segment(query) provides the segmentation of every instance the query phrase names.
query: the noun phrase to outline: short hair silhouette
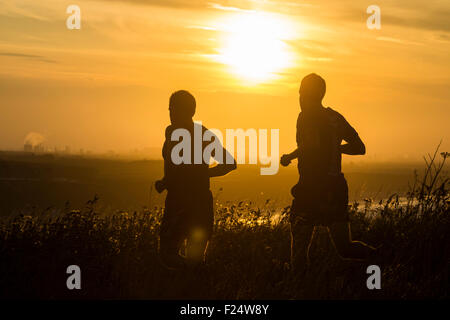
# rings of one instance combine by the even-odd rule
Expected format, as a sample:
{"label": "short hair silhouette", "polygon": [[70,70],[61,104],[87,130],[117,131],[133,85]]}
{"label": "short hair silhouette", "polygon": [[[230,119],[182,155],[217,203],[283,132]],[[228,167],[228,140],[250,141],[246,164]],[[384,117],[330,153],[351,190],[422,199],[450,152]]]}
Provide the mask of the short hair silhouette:
{"label": "short hair silhouette", "polygon": [[169,108],[176,112],[184,115],[190,117],[194,116],[196,108],[196,102],[194,96],[186,90],[180,90],[173,93],[172,94],[169,101]]}
{"label": "short hair silhouette", "polygon": [[325,94],[326,90],[326,84],[324,79],[318,75],[314,73],[311,73],[304,77],[301,82],[300,91],[303,92],[307,92],[310,97],[313,97],[317,99],[322,100]]}

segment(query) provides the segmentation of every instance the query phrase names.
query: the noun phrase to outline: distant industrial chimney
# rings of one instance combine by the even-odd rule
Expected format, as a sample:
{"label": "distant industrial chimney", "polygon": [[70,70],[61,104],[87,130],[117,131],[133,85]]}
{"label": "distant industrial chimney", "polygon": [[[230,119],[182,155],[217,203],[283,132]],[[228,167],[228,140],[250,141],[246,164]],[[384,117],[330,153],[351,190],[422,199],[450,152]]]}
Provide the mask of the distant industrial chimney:
{"label": "distant industrial chimney", "polygon": [[33,146],[29,143],[25,143],[24,146],[24,152],[32,152],[33,150]]}

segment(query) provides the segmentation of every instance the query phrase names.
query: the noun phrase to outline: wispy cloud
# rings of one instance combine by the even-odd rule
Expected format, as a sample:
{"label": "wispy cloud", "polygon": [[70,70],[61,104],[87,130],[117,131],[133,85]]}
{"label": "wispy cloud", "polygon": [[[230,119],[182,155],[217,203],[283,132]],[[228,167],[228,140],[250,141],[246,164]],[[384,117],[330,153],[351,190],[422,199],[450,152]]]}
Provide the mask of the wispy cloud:
{"label": "wispy cloud", "polygon": [[208,6],[211,8],[224,11],[243,12],[254,12],[254,10],[246,9],[230,6],[224,6],[220,4],[214,3],[208,3]]}
{"label": "wispy cloud", "polygon": [[32,59],[36,59],[36,60],[48,63],[57,63],[56,61],[45,58],[47,57],[36,55],[26,54],[10,52],[0,52],[0,56],[14,57],[21,58]]}
{"label": "wispy cloud", "polygon": [[[94,0],[109,3],[124,3],[149,6],[157,6],[182,9],[192,9],[205,10],[209,9],[234,12],[252,12],[258,10],[267,10],[273,12],[281,12],[292,15],[320,21],[322,23],[338,21],[343,22],[358,22],[365,23],[367,3],[362,0],[342,0],[338,5],[328,0],[319,0],[314,2],[265,0],[266,1],[252,0],[229,0],[225,1],[221,0]],[[382,25],[388,25],[427,30],[450,32],[450,26],[448,19],[450,12],[448,1],[429,0],[425,6],[422,0],[409,0],[406,6],[403,1],[394,1],[384,4],[380,4],[382,20]]]}
{"label": "wispy cloud", "polygon": [[[109,3],[114,2],[118,2],[141,5],[152,6],[158,6],[175,8],[198,9],[214,9],[226,11],[246,12],[258,10],[283,11],[283,9],[296,9],[316,6],[309,3],[297,1],[289,1],[267,0],[262,1],[258,0],[100,0]],[[87,0],[92,1],[94,0]]]}
{"label": "wispy cloud", "polygon": [[381,41],[383,41],[395,43],[406,45],[422,45],[422,43],[411,41],[396,38],[388,37],[377,37],[376,40]]}
{"label": "wispy cloud", "polygon": [[417,16],[406,17],[401,17],[397,15],[386,15],[382,16],[382,20],[388,24],[396,25],[410,28],[414,28],[437,31],[441,31],[450,32],[450,22],[449,24],[450,10],[447,8],[438,8],[440,9],[428,10],[424,10],[424,12],[417,12]]}
{"label": "wispy cloud", "polygon": [[218,29],[213,27],[205,26],[200,26],[194,25],[192,26],[187,26],[186,28],[190,29],[194,29],[210,31],[217,31]]}
{"label": "wispy cloud", "polygon": [[[101,0],[109,3],[114,2],[118,2],[134,4],[140,5],[157,6],[167,7],[180,8],[207,8],[208,0]],[[88,0],[91,1],[93,0]]]}
{"label": "wispy cloud", "polygon": [[311,61],[328,62],[333,61],[333,58],[325,57],[305,57],[305,59]]}
{"label": "wispy cloud", "polygon": [[4,2],[0,4],[0,10],[2,13],[2,15],[8,16],[12,16],[16,17],[18,16],[41,21],[47,21],[50,19],[44,15],[38,13],[31,9],[19,4],[11,2]]}

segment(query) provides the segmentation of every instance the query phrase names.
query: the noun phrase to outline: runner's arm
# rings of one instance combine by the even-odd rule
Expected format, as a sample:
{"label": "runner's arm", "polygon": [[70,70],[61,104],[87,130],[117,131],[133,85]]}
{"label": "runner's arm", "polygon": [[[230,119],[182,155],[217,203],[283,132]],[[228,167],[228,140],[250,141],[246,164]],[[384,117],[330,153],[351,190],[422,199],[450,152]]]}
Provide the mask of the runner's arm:
{"label": "runner's arm", "polygon": [[[223,176],[236,169],[237,169],[237,166],[236,161],[233,157],[226,149],[227,148],[222,147],[222,159],[219,159],[215,158],[219,163],[215,166],[214,167],[210,167],[208,171],[209,173],[209,177],[214,177]],[[215,139],[219,139],[216,136]],[[214,157],[216,156],[214,153]]]}
{"label": "runner's arm", "polygon": [[353,155],[363,155],[367,152],[364,144],[357,132],[345,119],[346,118],[342,117],[343,131],[343,138],[347,143],[340,146],[340,150],[342,154]]}
{"label": "runner's arm", "polygon": [[292,152],[288,154],[284,154],[281,158],[280,160],[280,164],[284,166],[288,166],[293,159],[298,158],[300,152],[298,148]]}
{"label": "runner's arm", "polygon": [[341,153],[349,155],[364,155],[366,152],[365,146],[364,144],[358,135],[353,139],[346,142],[349,142],[340,146]]}
{"label": "runner's arm", "polygon": [[289,160],[294,160],[292,159],[298,158],[299,154],[300,156],[300,151],[298,147],[297,149],[296,149],[292,152],[288,154],[283,155],[286,156],[287,156]]}
{"label": "runner's arm", "polygon": [[163,191],[167,189],[167,181],[169,165],[168,162],[168,154],[170,150],[170,146],[168,144],[168,137],[170,136],[171,132],[172,131],[171,126],[168,126],[165,131],[165,139],[162,150],[163,163],[164,163],[163,167],[164,173],[163,178],[155,182],[155,189],[156,189],[158,193],[162,193]]}

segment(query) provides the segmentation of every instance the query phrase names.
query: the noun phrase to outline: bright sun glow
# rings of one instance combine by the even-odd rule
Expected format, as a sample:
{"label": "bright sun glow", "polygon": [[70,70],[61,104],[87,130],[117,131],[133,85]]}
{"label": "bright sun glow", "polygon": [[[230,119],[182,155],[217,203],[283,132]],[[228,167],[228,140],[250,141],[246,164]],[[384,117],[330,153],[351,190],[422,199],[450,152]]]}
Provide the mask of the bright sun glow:
{"label": "bright sun glow", "polygon": [[272,15],[266,13],[256,12],[238,14],[234,16],[228,21],[224,27],[226,34],[223,40],[223,47],[219,49],[219,61],[231,67],[232,72],[236,74],[243,79],[255,82],[265,81],[274,78],[277,73],[292,65],[292,60],[291,53],[288,46],[284,41],[290,38],[292,31],[287,22]]}

